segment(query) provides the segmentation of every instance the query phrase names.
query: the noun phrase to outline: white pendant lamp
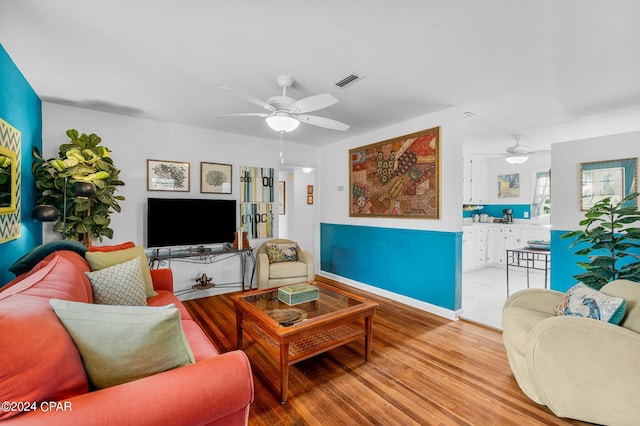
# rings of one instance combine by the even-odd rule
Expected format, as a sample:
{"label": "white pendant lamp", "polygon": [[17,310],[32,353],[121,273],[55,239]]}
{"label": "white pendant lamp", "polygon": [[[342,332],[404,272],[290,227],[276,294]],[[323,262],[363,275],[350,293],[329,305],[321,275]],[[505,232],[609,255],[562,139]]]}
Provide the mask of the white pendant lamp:
{"label": "white pendant lamp", "polygon": [[278,132],[290,132],[296,129],[301,123],[286,112],[276,112],[275,114],[266,118],[266,122],[271,129]]}
{"label": "white pendant lamp", "polygon": [[520,155],[513,155],[515,156],[510,156],[505,158],[506,161],[511,164],[521,164],[527,161],[528,160],[528,156]]}

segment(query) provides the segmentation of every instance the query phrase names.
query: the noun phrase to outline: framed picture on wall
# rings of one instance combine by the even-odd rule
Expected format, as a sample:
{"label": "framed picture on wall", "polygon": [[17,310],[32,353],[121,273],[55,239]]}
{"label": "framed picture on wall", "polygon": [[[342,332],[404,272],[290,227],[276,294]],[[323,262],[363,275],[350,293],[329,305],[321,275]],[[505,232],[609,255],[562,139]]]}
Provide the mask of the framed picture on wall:
{"label": "framed picture on wall", "polygon": [[232,165],[228,164],[201,162],[200,165],[200,193],[226,194],[232,194]]}
{"label": "framed picture on wall", "polygon": [[520,196],[519,175],[517,172],[516,174],[500,175],[498,177],[498,198],[514,198]]}
{"label": "framed picture on wall", "polygon": [[275,182],[276,177],[274,168],[264,168],[258,167],[240,166],[240,202],[273,203],[275,198]]}
{"label": "framed picture on wall", "polygon": [[190,162],[180,162],[161,160],[147,160],[147,191],[161,191],[190,192]]}
{"label": "framed picture on wall", "polygon": [[[595,204],[606,198],[610,198],[612,202],[617,203],[627,196],[632,193],[637,192],[637,159],[635,158],[624,159],[596,162],[580,163],[580,207],[582,211],[588,210]],[[635,201],[633,200],[628,202],[625,206],[635,206]]]}
{"label": "framed picture on wall", "polygon": [[440,152],[441,140],[440,127],[433,128],[349,150],[350,207],[349,216],[356,217],[378,217],[439,219],[441,202],[440,163]]}
{"label": "framed picture on wall", "polygon": [[14,127],[6,121],[0,118],[0,243],[20,237],[21,226],[21,148],[22,142],[21,135],[21,131]]}

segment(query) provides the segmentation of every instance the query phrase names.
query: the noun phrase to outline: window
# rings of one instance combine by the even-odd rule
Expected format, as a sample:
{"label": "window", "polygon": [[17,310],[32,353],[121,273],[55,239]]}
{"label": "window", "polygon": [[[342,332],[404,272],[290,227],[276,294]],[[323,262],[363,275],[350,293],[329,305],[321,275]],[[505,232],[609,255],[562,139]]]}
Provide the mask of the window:
{"label": "window", "polygon": [[544,171],[542,172],[536,172],[536,179],[531,211],[533,217],[546,216],[550,214],[550,171]]}

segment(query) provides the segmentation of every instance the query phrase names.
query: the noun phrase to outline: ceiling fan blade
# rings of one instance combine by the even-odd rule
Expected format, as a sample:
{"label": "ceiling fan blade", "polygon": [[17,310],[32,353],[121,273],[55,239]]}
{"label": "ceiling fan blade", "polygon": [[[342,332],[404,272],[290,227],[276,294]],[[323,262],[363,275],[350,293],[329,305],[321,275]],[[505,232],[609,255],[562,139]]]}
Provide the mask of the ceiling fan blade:
{"label": "ceiling fan blade", "polygon": [[270,113],[235,113],[231,114],[218,115],[217,118],[234,117],[267,117],[271,115]]}
{"label": "ceiling fan blade", "polygon": [[335,130],[344,131],[349,130],[350,126],[344,123],[334,120],[322,117],[309,115],[294,115],[297,119],[304,123],[309,124],[316,126],[330,129]]}
{"label": "ceiling fan blade", "polygon": [[218,87],[221,89],[226,90],[232,92],[238,96],[248,101],[258,105],[271,112],[275,112],[276,108],[269,104],[253,96],[237,90],[229,87]]}
{"label": "ceiling fan blade", "polygon": [[524,155],[528,153],[527,149],[524,146],[520,145],[517,145],[513,146],[507,147],[506,152],[510,155]]}
{"label": "ceiling fan blade", "polygon": [[290,111],[293,113],[305,113],[315,111],[326,108],[338,102],[336,98],[330,94],[321,94],[307,97],[299,100],[295,102],[291,105]]}

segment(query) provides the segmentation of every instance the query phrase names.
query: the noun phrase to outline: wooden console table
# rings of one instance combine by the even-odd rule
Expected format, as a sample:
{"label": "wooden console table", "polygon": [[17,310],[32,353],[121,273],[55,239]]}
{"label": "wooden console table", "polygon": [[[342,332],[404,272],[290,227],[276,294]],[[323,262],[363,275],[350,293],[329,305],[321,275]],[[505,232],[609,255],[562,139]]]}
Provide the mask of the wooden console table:
{"label": "wooden console table", "polygon": [[544,281],[545,289],[548,288],[548,275],[550,267],[550,250],[535,249],[529,248],[519,248],[515,249],[508,249],[506,250],[507,298],[509,297],[509,271],[510,267],[526,268],[527,288],[529,288],[529,270],[544,270]]}
{"label": "wooden console table", "polygon": [[[255,271],[256,260],[252,248],[240,249],[234,249],[226,246],[217,248],[201,246],[199,247],[153,249],[149,257],[149,267],[170,266],[171,261],[187,262],[205,264],[211,264],[236,257],[240,257],[240,263],[241,281],[230,283],[215,284],[218,286],[241,284],[243,291],[247,290],[247,281],[249,290],[251,289]],[[182,294],[197,290],[197,288],[192,288],[179,292]]]}

